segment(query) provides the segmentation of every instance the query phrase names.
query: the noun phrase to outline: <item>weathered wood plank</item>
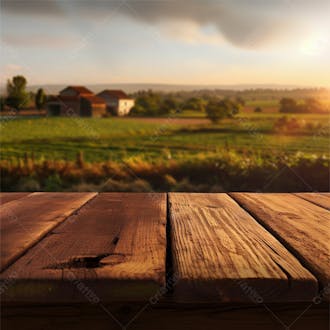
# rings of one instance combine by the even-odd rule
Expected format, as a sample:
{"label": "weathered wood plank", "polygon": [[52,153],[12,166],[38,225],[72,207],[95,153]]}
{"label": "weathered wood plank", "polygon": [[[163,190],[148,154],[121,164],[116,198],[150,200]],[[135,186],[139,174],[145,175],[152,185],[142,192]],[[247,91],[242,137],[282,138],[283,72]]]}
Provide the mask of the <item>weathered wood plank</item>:
{"label": "weathered wood plank", "polygon": [[330,250],[329,246],[330,238],[330,212],[326,210],[292,194],[268,194],[246,193],[232,193],[231,196],[253,215],[267,228],[277,236],[311,271],[317,277],[324,287],[327,287],[329,292],[330,278]]}
{"label": "weathered wood plank", "polygon": [[251,301],[258,302],[311,300],[317,292],[317,284],[316,280],[283,245],[258,223],[231,198],[226,194],[201,194],[169,193],[173,262],[173,271],[178,281],[174,289],[174,293],[177,300],[200,301]]}
{"label": "weathered wood plank", "polygon": [[294,195],[296,195],[319,206],[320,206],[328,210],[330,210],[330,193],[297,193]]}
{"label": "weathered wood plank", "polygon": [[12,273],[16,275],[16,282],[4,293],[4,299],[8,301],[67,302],[91,302],[121,299],[149,299],[165,282],[166,228],[166,194],[102,193],[59,226],[44,239],[3,273],[2,279],[10,278]]}
{"label": "weathered wood plank", "polygon": [[26,196],[30,194],[31,193],[19,192],[12,192],[4,193],[6,192],[1,192],[0,195],[0,205],[2,205],[8,202],[19,199]]}
{"label": "weathered wood plank", "polygon": [[272,304],[262,305],[224,304],[210,305],[206,306],[193,304],[187,305],[174,304],[166,306],[159,304],[153,305],[143,310],[141,306],[113,303],[103,306],[115,317],[116,321],[97,305],[60,305],[46,306],[48,305],[14,307],[2,309],[2,325],[5,330],[41,330],[48,329],[53,330],[57,329],[66,330],[88,330],[92,329],[103,330],[121,330],[125,329],[144,330],[170,330],[174,329],[187,330],[210,330],[219,329],[242,330],[282,330],[286,329],[295,330],[329,330],[329,308],[327,304],[317,305],[312,305],[308,303]]}
{"label": "weathered wood plank", "polygon": [[8,265],[14,261],[28,249],[37,242],[51,230],[94,196],[97,194],[93,193],[34,193],[22,198],[12,201],[1,206],[0,211],[1,221],[0,225],[1,245],[1,270],[5,269]]}

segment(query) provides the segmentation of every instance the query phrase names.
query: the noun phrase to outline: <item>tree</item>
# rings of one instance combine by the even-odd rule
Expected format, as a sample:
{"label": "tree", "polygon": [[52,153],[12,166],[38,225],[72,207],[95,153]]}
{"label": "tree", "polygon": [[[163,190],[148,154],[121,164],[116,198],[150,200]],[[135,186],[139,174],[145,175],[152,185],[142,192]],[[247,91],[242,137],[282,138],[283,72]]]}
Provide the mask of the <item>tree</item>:
{"label": "tree", "polygon": [[324,106],[316,99],[312,97],[310,97],[305,99],[303,103],[299,103],[299,104],[293,99],[289,98],[285,98],[281,99],[280,104],[280,112],[287,113],[319,113],[324,111]]}
{"label": "tree", "polygon": [[298,108],[297,103],[294,99],[285,97],[280,100],[280,109],[279,111],[283,113],[297,112]]}
{"label": "tree", "polygon": [[236,102],[226,98],[225,99],[219,100],[216,99],[210,100],[206,107],[206,113],[208,118],[214,123],[216,123],[225,118],[232,118],[237,114],[239,113],[241,105]]}
{"label": "tree", "polygon": [[262,108],[258,106],[258,108],[257,106],[254,110],[255,113],[261,113],[262,112]]}
{"label": "tree", "polygon": [[0,96],[0,111],[4,111],[5,103],[5,98],[2,96]]}
{"label": "tree", "polygon": [[160,114],[168,114],[172,111],[177,111],[178,107],[179,109],[179,105],[177,101],[177,100],[172,97],[168,97],[164,98],[161,105],[159,110]]}
{"label": "tree", "polygon": [[29,94],[26,90],[26,87],[27,81],[24,76],[16,76],[12,78],[12,81],[8,79],[7,86],[7,93],[6,104],[11,107],[17,110],[17,111],[26,106],[29,101]]}
{"label": "tree", "polygon": [[150,91],[145,91],[139,92],[135,101],[135,105],[133,109],[132,110],[132,114],[133,114],[153,116],[158,115],[161,104],[161,99],[160,95],[153,92],[154,91],[148,90]]}
{"label": "tree", "polygon": [[179,103],[178,99],[175,95],[171,94],[164,95],[163,93],[158,92],[154,92],[151,90],[146,91],[141,91],[136,94],[135,105],[132,109],[131,114],[133,115],[154,116],[168,114],[173,111],[178,111],[180,103]]}
{"label": "tree", "polygon": [[244,105],[245,107],[245,101],[242,97],[238,96],[237,98],[236,96],[236,103],[237,103],[243,107]]}
{"label": "tree", "polygon": [[35,96],[35,105],[38,110],[40,110],[44,107],[47,98],[45,93],[43,89],[41,88],[39,88]]}
{"label": "tree", "polygon": [[304,104],[305,111],[303,112],[314,113],[319,113],[324,111],[323,108],[322,104],[316,99],[311,97],[307,98],[306,97]]}
{"label": "tree", "polygon": [[191,110],[196,111],[203,112],[205,111],[205,107],[207,102],[203,99],[198,97],[191,97],[186,103],[184,107],[185,110]]}

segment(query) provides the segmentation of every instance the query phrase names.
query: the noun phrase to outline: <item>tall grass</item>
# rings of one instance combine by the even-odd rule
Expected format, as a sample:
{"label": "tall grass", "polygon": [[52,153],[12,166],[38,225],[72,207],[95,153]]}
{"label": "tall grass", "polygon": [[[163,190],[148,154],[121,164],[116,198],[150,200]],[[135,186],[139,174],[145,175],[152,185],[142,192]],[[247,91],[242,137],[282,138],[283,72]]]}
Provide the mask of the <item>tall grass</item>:
{"label": "tall grass", "polygon": [[329,165],[330,161],[328,156],[309,156],[299,153],[289,155],[284,153],[240,152],[223,150],[218,152],[201,153],[174,160],[166,157],[150,162],[139,156],[125,159],[121,162],[117,161],[108,161],[93,163],[84,162],[83,154],[79,152],[75,161],[53,160],[36,160],[32,157],[27,155],[23,158],[0,161],[1,179],[1,191],[201,191],[205,192],[228,191],[261,191],[265,192],[294,191],[329,191]]}

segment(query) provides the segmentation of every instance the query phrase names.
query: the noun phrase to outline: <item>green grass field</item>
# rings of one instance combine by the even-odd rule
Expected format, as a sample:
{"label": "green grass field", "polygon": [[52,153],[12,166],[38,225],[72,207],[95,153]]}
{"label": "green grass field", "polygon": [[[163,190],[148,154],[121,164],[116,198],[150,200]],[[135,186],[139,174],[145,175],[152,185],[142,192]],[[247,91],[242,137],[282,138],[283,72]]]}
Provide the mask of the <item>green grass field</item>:
{"label": "green grass field", "polygon": [[104,119],[62,118],[18,118],[10,120],[1,119],[1,190],[6,191],[204,191],[297,191],[328,191],[329,173],[329,115],[292,115],[287,117],[295,118],[298,126],[291,130],[279,131],[274,129],[274,124],[281,116],[276,113],[244,113],[235,119],[227,119],[214,126],[205,118],[178,117],[162,118],[108,118]]}
{"label": "green grass field", "polygon": [[207,120],[201,119],[192,120],[174,118],[170,119],[119,118],[95,119],[69,118],[48,118],[26,119],[2,120],[1,140],[1,160],[24,157],[25,152],[29,155],[34,154],[35,158],[74,160],[78,151],[82,151],[87,162],[95,162],[109,160],[115,161],[137,156],[147,160],[154,160],[160,158],[181,158],[207,152],[216,152],[224,149],[228,150],[249,151],[281,151],[289,153],[299,152],[318,155],[329,153],[329,115],[294,115],[288,116],[297,118],[305,126],[309,123],[313,125],[322,125],[322,129],[307,130],[303,128],[295,132],[277,133],[273,131],[274,122],[282,115],[276,113],[246,114],[232,120],[225,120],[217,125],[210,124]]}

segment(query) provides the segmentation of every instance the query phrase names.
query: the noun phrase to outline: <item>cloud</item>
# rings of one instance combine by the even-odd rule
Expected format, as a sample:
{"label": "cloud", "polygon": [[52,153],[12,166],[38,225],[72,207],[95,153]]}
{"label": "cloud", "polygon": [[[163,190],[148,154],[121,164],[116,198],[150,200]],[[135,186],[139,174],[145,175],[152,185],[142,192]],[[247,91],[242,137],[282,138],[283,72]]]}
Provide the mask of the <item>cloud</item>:
{"label": "cloud", "polygon": [[130,16],[135,19],[150,24],[164,24],[172,21],[193,23],[201,28],[208,25],[214,26],[220,35],[230,43],[238,47],[249,48],[256,48],[261,47],[273,42],[281,42],[284,40],[296,40],[304,37],[305,29],[310,29],[310,25],[316,21],[320,24],[328,24],[328,17],[323,14],[329,10],[330,6],[328,0],[315,0],[312,8],[307,0],[276,0],[272,1],[252,0],[217,0],[206,0],[202,1],[198,0],[187,0],[185,1],[161,1],[147,2],[133,1],[129,2],[129,6],[122,9],[125,14]]}
{"label": "cloud", "polygon": [[59,16],[64,14],[63,10],[62,10],[60,5],[57,1],[53,0],[22,0],[1,0],[1,9],[8,13],[20,15],[29,15],[38,16],[42,15],[51,16]]}
{"label": "cloud", "polygon": [[[329,26],[328,17],[330,5],[328,0],[277,0],[196,0],[170,0],[166,1],[134,0],[121,1],[117,0],[108,1],[102,0],[87,1],[83,0],[76,1],[72,0],[61,1],[49,0],[45,1],[37,0],[2,0],[3,10],[12,14],[26,15],[52,16],[56,17],[74,14],[82,20],[90,21],[109,16],[114,12],[127,16],[137,21],[154,26],[164,31],[167,23],[168,27],[167,32],[173,35],[173,23],[177,26],[178,34],[176,38],[180,35],[189,42],[206,42],[213,43],[224,39],[228,42],[238,47],[249,48],[261,47],[273,42],[280,42],[284,39],[295,40],[303,38],[305,30],[313,26],[313,22]],[[216,29],[218,36],[205,34],[202,29],[206,26],[212,26]]]}
{"label": "cloud", "polygon": [[15,47],[25,47],[32,48],[36,47],[40,48],[41,47],[58,49],[59,48],[67,48],[76,45],[80,42],[78,38],[73,37],[69,36],[58,36],[52,35],[52,36],[44,34],[24,35],[20,34],[20,35],[10,34],[2,37],[2,42],[7,45]]}

